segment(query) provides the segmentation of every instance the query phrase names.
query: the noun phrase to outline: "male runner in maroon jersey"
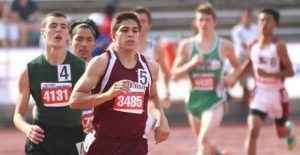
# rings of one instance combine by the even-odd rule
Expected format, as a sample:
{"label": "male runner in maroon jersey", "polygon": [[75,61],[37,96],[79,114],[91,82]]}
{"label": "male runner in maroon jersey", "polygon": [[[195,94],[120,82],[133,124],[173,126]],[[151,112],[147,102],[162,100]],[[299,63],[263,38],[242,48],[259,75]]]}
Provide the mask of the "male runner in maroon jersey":
{"label": "male runner in maroon jersey", "polygon": [[[144,133],[145,125],[147,118],[147,106],[149,98],[154,101],[154,117],[158,120],[155,126],[155,138],[157,144],[167,139],[169,134],[169,126],[161,105],[159,102],[157,95],[156,83],[158,74],[158,65],[152,61],[148,60],[136,51],[137,46],[140,38],[141,25],[136,15],[131,12],[122,12],[115,17],[112,23],[111,36],[115,45],[114,50],[107,51],[103,54],[92,59],[89,64],[84,74],[75,86],[70,99],[71,108],[90,108],[94,107],[94,116],[93,125],[96,132],[95,138],[88,151],[87,155],[105,155],[109,154],[118,155],[146,155],[148,151],[147,140],[143,137]],[[92,89],[94,93],[90,93]]]}

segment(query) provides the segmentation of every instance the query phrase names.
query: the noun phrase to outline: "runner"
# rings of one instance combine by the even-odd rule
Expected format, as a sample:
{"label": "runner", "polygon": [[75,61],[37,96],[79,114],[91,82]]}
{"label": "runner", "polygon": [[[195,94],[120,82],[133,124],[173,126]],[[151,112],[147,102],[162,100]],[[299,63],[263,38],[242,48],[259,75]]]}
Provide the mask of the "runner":
{"label": "runner", "polygon": [[[258,37],[259,33],[257,25],[253,22],[252,23],[253,18],[253,14],[251,9],[247,9],[243,10],[240,16],[240,23],[239,23],[232,28],[231,33],[231,37],[233,41],[235,49],[235,53],[236,52],[238,57],[241,64],[246,60],[248,56],[247,53],[247,45]],[[248,110],[248,104],[244,104],[245,102],[249,103],[251,92],[250,88],[248,86],[247,82],[250,77],[252,77],[252,75],[247,75],[240,79],[240,85],[242,86],[243,92],[243,97],[242,99],[243,107],[247,112]]]}
{"label": "runner", "polygon": [[95,139],[88,150],[87,155],[105,155],[109,154],[118,155],[128,155],[134,153],[138,155],[144,155],[148,153],[147,140],[143,137],[147,116],[147,109],[148,99],[154,100],[154,116],[157,120],[155,127],[155,139],[157,144],[167,139],[169,134],[169,127],[161,105],[158,100],[156,86],[156,81],[158,74],[158,66],[151,61],[145,59],[145,57],[135,51],[140,37],[141,25],[136,15],[131,12],[122,12],[113,19],[111,31],[111,37],[115,43],[114,50],[110,50],[99,56],[94,58],[89,64],[86,71],[77,84],[71,96],[70,101],[72,108],[95,108],[93,125],[96,132]]}
{"label": "runner", "polygon": [[[26,155],[64,154],[79,155],[76,144],[82,142],[84,138],[83,128],[81,122],[81,110],[74,110],[70,109],[68,101],[73,87],[85,70],[85,62],[67,51],[65,44],[69,36],[68,22],[66,16],[61,12],[56,11],[48,13],[42,23],[41,36],[45,39],[46,47],[43,54],[29,62],[19,78],[19,94],[15,110],[14,119],[14,123],[17,128],[27,136],[27,140],[25,150]],[[27,109],[30,95],[32,95],[37,107],[36,115],[33,124],[26,122],[25,116]]]}
{"label": "runner", "polygon": [[[99,34],[98,29],[96,25],[92,20],[88,19],[83,19],[85,20],[77,20],[72,23],[70,27],[70,40],[69,44],[72,51],[75,55],[83,59],[87,62],[89,62],[92,58],[92,53],[96,46],[96,40]],[[93,112],[92,108],[87,108],[89,109],[84,109],[82,113],[82,120],[83,128],[85,133],[89,133],[93,131],[92,123],[93,117]]]}
{"label": "runner", "polygon": [[[169,108],[171,106],[169,88],[169,74],[166,67],[164,59],[164,52],[160,44],[148,38],[148,33],[151,27],[151,14],[149,10],[143,7],[140,6],[135,8],[132,11],[137,14],[141,23],[142,27],[141,28],[141,36],[140,41],[137,48],[137,51],[142,54],[147,58],[154,60],[159,64],[160,68],[161,77],[161,82],[163,90],[161,97],[163,97],[162,101],[163,105],[165,108]],[[152,107],[148,107],[148,116],[145,130],[146,134],[150,132],[153,127],[155,120],[151,112]],[[152,104],[148,104],[149,106],[154,105]]]}
{"label": "runner", "polygon": [[69,43],[73,53],[77,56],[83,59],[87,62],[89,62],[92,58],[92,53],[94,49],[96,46],[96,40],[99,34],[97,27],[94,21],[93,21],[89,19],[85,19],[83,20],[77,20],[72,23],[70,29],[70,41]]}
{"label": "runner", "polygon": [[255,155],[257,151],[257,142],[261,128],[266,117],[267,116],[275,119],[277,134],[279,138],[287,138],[287,148],[290,150],[294,149],[296,145],[296,138],[294,125],[291,121],[287,121],[289,112],[289,103],[287,93],[284,87],[284,80],[286,77],[290,77],[294,75],[294,73],[290,59],[287,53],[286,45],[276,36],[274,34],[276,27],[279,23],[280,15],[278,11],[270,8],[266,8],[259,13],[258,20],[258,25],[260,34],[257,40],[250,44],[249,55],[248,61],[246,62],[241,71],[235,75],[239,78],[253,69],[254,76],[256,82],[252,100],[248,117],[248,135],[246,141],[246,151],[248,155]]}
{"label": "runner", "polygon": [[219,127],[226,110],[226,100],[224,88],[227,83],[227,78],[223,76],[223,65],[226,58],[235,69],[239,67],[238,59],[235,55],[234,48],[231,42],[228,41],[219,37],[215,34],[216,16],[214,9],[210,3],[203,3],[198,6],[195,13],[195,18],[194,22],[198,32],[195,36],[182,40],[179,45],[176,58],[173,65],[171,72],[173,80],[176,80],[188,75],[190,78],[192,86],[186,106],[188,111],[189,122],[197,137],[198,148],[197,155],[216,155],[223,154],[210,142],[215,131]]}

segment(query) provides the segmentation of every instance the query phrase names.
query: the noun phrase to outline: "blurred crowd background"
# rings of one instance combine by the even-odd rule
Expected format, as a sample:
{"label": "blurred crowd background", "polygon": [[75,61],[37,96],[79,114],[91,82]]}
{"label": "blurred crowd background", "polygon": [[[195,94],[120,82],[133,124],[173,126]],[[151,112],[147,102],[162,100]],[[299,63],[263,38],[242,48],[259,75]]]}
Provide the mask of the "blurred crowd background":
{"label": "blurred crowd background", "polygon": [[[90,17],[95,19],[102,33],[107,34],[106,26],[107,22],[106,17],[120,11],[129,10],[136,6],[141,5],[149,8],[153,16],[151,36],[154,38],[160,38],[172,40],[177,40],[190,35],[193,33],[192,25],[193,13],[196,7],[199,3],[208,1],[213,4],[217,11],[218,22],[217,31],[220,36],[231,39],[230,32],[234,25],[239,24],[240,13],[245,9],[249,8],[253,10],[254,18],[256,22],[256,16],[259,10],[265,7],[271,7],[279,9],[282,16],[281,23],[278,29],[277,34],[287,42],[297,42],[300,37],[300,0],[235,0],[0,0],[0,15],[1,41],[1,47],[35,47],[39,46],[39,33],[40,21],[47,12],[54,10],[60,10],[66,13],[70,20],[80,19]],[[21,4],[28,2],[26,8]],[[2,42],[6,39],[5,43]]]}

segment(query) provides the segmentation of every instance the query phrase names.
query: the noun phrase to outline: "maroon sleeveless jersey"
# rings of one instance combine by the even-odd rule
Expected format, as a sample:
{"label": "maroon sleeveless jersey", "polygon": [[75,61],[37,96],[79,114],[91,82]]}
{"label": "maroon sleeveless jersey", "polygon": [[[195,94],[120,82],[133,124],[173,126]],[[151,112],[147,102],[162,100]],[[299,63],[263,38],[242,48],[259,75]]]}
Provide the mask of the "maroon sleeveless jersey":
{"label": "maroon sleeveless jersey", "polygon": [[111,100],[104,103],[94,108],[94,114],[93,125],[96,132],[95,137],[105,140],[131,140],[144,135],[144,131],[145,125],[147,118],[147,107],[149,95],[149,91],[151,86],[152,77],[147,63],[145,57],[138,53],[136,53],[137,57],[137,62],[134,68],[130,69],[125,68],[122,64],[119,59],[113,51],[106,51],[109,56],[109,60],[104,76],[100,80],[98,86],[98,90],[100,93],[108,91],[111,86],[116,82],[122,80],[127,79],[132,81],[130,84],[130,92],[126,94],[122,94],[115,97]]}

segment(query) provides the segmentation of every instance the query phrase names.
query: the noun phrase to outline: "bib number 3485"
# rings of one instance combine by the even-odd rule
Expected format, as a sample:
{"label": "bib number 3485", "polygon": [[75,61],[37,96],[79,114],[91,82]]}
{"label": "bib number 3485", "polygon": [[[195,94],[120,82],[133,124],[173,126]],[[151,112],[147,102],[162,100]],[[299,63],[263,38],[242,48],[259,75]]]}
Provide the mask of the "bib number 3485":
{"label": "bib number 3485", "polygon": [[143,111],[144,94],[124,94],[116,96],[114,104],[114,109],[118,111],[121,111],[131,113],[139,113]]}

